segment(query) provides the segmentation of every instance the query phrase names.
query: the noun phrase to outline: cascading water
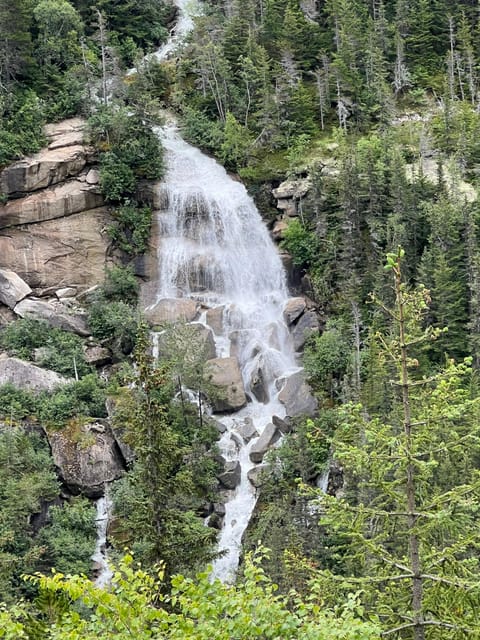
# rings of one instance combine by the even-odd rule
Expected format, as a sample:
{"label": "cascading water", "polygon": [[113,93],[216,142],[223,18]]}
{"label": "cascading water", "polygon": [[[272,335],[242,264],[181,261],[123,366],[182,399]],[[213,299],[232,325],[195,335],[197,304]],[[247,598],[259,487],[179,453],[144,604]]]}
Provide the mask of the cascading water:
{"label": "cascading water", "polygon": [[[182,139],[175,124],[168,124],[157,131],[166,152],[167,174],[159,195],[163,206],[157,217],[159,235],[156,301],[175,298],[192,298],[203,304],[204,312],[199,321],[208,326],[205,309],[216,309],[221,317],[220,325],[215,328],[216,357],[225,358],[233,355],[238,359],[248,404],[238,412],[218,418],[227,429],[218,444],[225,460],[241,463],[240,481],[235,490],[226,491],[225,514],[219,542],[219,550],[224,553],[214,563],[213,576],[225,581],[233,580],[238,566],[242,537],[250,519],[256,500],[255,490],[247,475],[255,465],[250,458],[250,450],[275,415],[281,418],[285,415],[285,408],[279,400],[278,380],[298,370],[291,339],[283,319],[283,309],[288,298],[285,276],[279,255],[252,200],[242,184],[229,177],[224,168]],[[190,0],[175,0],[179,12],[177,23],[168,42],[153,55],[159,61],[167,59],[194,25],[191,15],[198,12],[198,6]]]}
{"label": "cascading water", "polygon": [[97,511],[96,519],[97,535],[97,540],[95,550],[92,556],[92,560],[95,564],[98,570],[98,575],[95,581],[96,586],[103,588],[109,585],[113,575],[112,570],[108,562],[108,556],[106,548],[107,542],[107,533],[108,525],[112,503],[109,497],[107,487],[105,487],[105,495],[101,497],[96,501]]}
{"label": "cascading water", "polygon": [[[281,260],[255,205],[242,184],[229,177],[224,168],[182,139],[174,125],[168,125],[158,131],[166,152],[167,174],[159,195],[164,207],[158,214],[157,221],[159,231],[157,300],[177,298],[193,298],[208,309],[217,308],[222,319],[221,327],[216,327],[217,357],[237,356],[249,403],[238,412],[219,418],[227,429],[218,444],[226,461],[239,461],[241,466],[241,482],[226,500],[224,524],[220,536],[219,549],[226,553],[214,563],[214,575],[224,580],[233,579],[238,564],[242,537],[255,504],[255,491],[247,476],[254,464],[248,455],[256,437],[245,443],[242,427],[248,421],[260,435],[274,415],[284,417],[285,409],[278,399],[276,381],[298,370],[291,340],[282,315],[288,296]],[[206,322],[205,313],[200,320]],[[261,379],[260,392],[257,382]]]}

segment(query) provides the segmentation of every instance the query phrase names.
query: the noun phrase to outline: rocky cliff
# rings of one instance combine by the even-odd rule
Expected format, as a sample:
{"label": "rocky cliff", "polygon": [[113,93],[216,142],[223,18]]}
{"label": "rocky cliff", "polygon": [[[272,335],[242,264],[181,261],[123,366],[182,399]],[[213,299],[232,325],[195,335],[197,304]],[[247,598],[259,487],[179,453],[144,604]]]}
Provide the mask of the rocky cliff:
{"label": "rocky cliff", "polygon": [[85,121],[77,118],[46,127],[48,146],[36,154],[6,167],[0,174],[0,191],[4,203],[0,205],[0,268],[14,271],[31,287],[35,295],[47,295],[60,288],[71,287],[77,290],[86,288],[102,280],[109,252],[110,242],[107,230],[111,220],[98,186],[98,174],[94,150],[84,142]]}

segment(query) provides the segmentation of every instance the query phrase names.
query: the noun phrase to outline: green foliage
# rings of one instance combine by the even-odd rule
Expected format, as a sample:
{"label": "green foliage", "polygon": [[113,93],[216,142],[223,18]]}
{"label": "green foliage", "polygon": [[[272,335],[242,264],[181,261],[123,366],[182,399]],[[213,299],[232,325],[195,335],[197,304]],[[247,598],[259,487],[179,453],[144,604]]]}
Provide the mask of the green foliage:
{"label": "green foliage", "polygon": [[205,499],[209,499],[214,486],[216,466],[212,446],[217,434],[189,403],[174,399],[177,390],[175,378],[170,368],[162,362],[156,366],[147,352],[149,348],[146,331],[143,327],[136,345],[136,368],[117,391],[115,398],[114,427],[121,429],[126,440],[135,450],[136,458],[133,470],[118,484],[114,494],[114,505],[117,516],[116,537],[120,545],[127,543],[134,546],[141,558],[149,564],[162,560],[169,575],[178,569],[191,570],[213,557],[214,530],[204,526],[201,514]]}
{"label": "green foliage", "polygon": [[40,530],[38,537],[38,543],[44,545],[47,550],[43,564],[47,567],[54,567],[59,572],[90,574],[92,562],[91,558],[96,540],[96,527],[95,523],[96,511],[91,501],[81,497],[75,497],[60,506],[51,506],[48,514],[50,522]]}
{"label": "green foliage", "polygon": [[91,372],[91,368],[85,361],[82,340],[76,335],[60,329],[50,327],[46,321],[29,318],[24,318],[7,325],[0,334],[0,347],[13,356],[33,361],[38,365],[55,371],[67,377],[74,377],[76,373],[81,377]]}
{"label": "green foliage", "polygon": [[0,168],[12,160],[20,158],[25,154],[38,151],[44,142],[43,128],[44,118],[41,102],[32,90],[21,91],[5,95],[0,94]]}
{"label": "green foliage", "polygon": [[[179,575],[172,578],[171,596],[163,596],[162,571],[155,578],[136,565],[131,556],[125,556],[114,576],[112,590],[99,589],[83,576],[66,577],[60,573],[49,576],[36,575],[29,580],[39,587],[41,595],[52,602],[52,620],[45,628],[45,640],[88,640],[121,638],[180,640],[188,637],[194,640],[250,640],[254,638],[274,638],[286,640],[372,640],[380,637],[377,621],[361,622],[362,611],[355,596],[351,595],[345,605],[325,610],[314,584],[310,597],[303,599],[293,592],[290,600],[276,593],[276,587],[258,566],[259,555],[246,558],[245,580],[234,586],[224,585],[217,580],[211,583],[207,572],[202,573],[192,580]],[[22,610],[14,609],[2,613],[7,629],[19,629],[20,636],[27,626],[17,622]],[[81,613],[69,602],[81,605]]]}
{"label": "green foliage", "polygon": [[38,417],[46,426],[58,428],[65,426],[72,418],[83,419],[90,417],[96,417],[101,418],[107,415],[105,404],[106,399],[104,382],[95,374],[88,374],[78,381],[63,385],[51,393],[42,395],[39,401]]}
{"label": "green foliage", "polygon": [[[138,325],[138,313],[134,307],[120,300],[111,300],[101,294],[99,294],[89,308],[88,313],[88,318],[89,326],[93,336],[111,349],[116,358],[120,358],[131,353],[134,347]],[[131,295],[131,289],[129,286],[127,294]]]}
{"label": "green foliage", "polygon": [[35,413],[37,406],[36,398],[29,392],[19,389],[10,383],[8,383],[0,386],[0,417],[11,424],[31,416]]}
{"label": "green foliage", "polygon": [[[130,256],[135,256],[145,253],[148,247],[148,243],[150,236],[152,220],[152,211],[150,207],[143,206],[139,206],[134,203],[127,201],[124,205],[114,209],[113,214],[115,222],[109,229],[110,236],[114,242],[119,248]],[[115,188],[118,187],[118,181]]]}
{"label": "green foliage", "polygon": [[311,382],[319,389],[330,396],[334,395],[335,390],[339,389],[343,377],[346,373],[351,360],[352,345],[349,337],[345,335],[345,328],[331,320],[321,335],[313,337],[306,345],[304,357],[304,366]]}
{"label": "green foliage", "polygon": [[45,440],[36,433],[3,424],[0,433],[0,600],[9,601],[24,591],[20,578],[22,571],[35,571],[46,549],[33,535],[32,516],[40,511],[42,502],[53,500],[58,493],[59,487],[50,453]]}
{"label": "green foliage", "polygon": [[284,237],[281,244],[292,256],[294,264],[306,268],[310,266],[315,259],[318,251],[318,243],[315,234],[308,230],[306,226],[297,218],[293,218],[289,223],[287,228],[284,233]]}
{"label": "green foliage", "polygon": [[131,268],[115,265],[107,269],[105,282],[102,288],[102,292],[105,299],[109,301],[122,301],[131,304],[135,304],[138,298],[139,284]]}

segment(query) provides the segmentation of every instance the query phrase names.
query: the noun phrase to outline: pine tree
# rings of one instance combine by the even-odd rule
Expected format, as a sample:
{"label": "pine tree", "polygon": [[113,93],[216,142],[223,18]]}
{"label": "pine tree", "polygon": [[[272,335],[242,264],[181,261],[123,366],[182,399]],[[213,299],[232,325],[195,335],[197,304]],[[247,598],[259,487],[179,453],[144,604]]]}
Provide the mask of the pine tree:
{"label": "pine tree", "polygon": [[439,331],[422,329],[422,320],[428,308],[429,298],[427,290],[421,287],[411,292],[403,282],[401,270],[404,251],[388,255],[386,266],[393,275],[395,303],[392,309],[377,301],[392,324],[392,332],[382,332],[373,337],[381,347],[377,357],[390,373],[393,395],[390,407],[370,415],[362,405],[347,405],[340,410],[340,427],[334,438],[334,456],[343,467],[347,478],[343,498],[322,495],[320,503],[324,513],[320,523],[340,536],[333,554],[344,563],[342,572],[323,571],[324,584],[322,593],[334,598],[353,588],[361,588],[367,611],[376,613],[383,623],[383,637],[459,639],[478,634],[477,612],[480,602],[478,547],[480,539],[477,523],[480,476],[477,466],[480,449],[480,398],[472,397],[469,386],[471,372],[468,361],[456,365],[451,359],[435,374],[429,377],[422,376],[419,358],[424,344],[438,335]]}

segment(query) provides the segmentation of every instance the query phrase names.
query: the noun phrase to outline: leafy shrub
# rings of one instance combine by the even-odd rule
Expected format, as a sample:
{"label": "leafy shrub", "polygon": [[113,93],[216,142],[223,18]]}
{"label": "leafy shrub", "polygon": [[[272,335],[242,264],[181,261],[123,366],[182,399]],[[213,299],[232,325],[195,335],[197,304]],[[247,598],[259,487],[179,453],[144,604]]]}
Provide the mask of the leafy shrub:
{"label": "leafy shrub", "polygon": [[132,304],[136,304],[139,288],[139,284],[131,268],[116,265],[107,270],[105,283],[102,288],[104,297],[108,300],[113,301],[121,301]]}
{"label": "leafy shrub", "polygon": [[56,570],[67,573],[90,573],[91,567],[91,557],[94,550],[96,538],[96,529],[95,522],[96,510],[90,501],[83,497],[74,497],[70,502],[66,502],[61,506],[52,506],[49,510],[50,523],[39,532],[38,541],[46,546],[46,556],[45,563],[49,567],[55,567]]}
{"label": "leafy shrub", "polygon": [[41,103],[34,91],[28,91],[6,94],[2,94],[0,101],[0,168],[12,160],[20,158],[25,154],[38,151],[45,140],[43,132],[44,116]]}
{"label": "leafy shrub", "polygon": [[31,393],[22,390],[9,383],[4,385],[0,386],[0,417],[11,422],[21,420],[31,415],[35,412],[37,403],[35,397]]}
{"label": "leafy shrub", "polygon": [[88,321],[93,336],[98,340],[106,344],[119,359],[133,350],[135,343],[138,321],[137,313],[135,309],[125,302],[105,299],[101,294],[93,303],[90,307]]}
{"label": "leafy shrub", "polygon": [[[81,377],[91,372],[91,367],[85,362],[82,340],[76,335],[60,329],[50,327],[46,321],[29,318],[24,318],[16,321],[7,326],[0,334],[0,347],[7,351],[10,355],[31,361],[35,360],[38,365],[55,371],[68,377],[74,377],[76,373]],[[40,354],[35,357],[34,349],[41,349]]]}
{"label": "leafy shrub", "polygon": [[109,229],[110,236],[117,246],[131,256],[135,256],[144,253],[148,247],[152,218],[152,210],[148,207],[141,207],[129,202],[113,210],[113,216],[116,222]]}
{"label": "leafy shrub", "polygon": [[295,217],[289,223],[287,228],[284,233],[284,238],[281,245],[284,248],[292,255],[294,264],[301,267],[308,268],[314,261],[318,252],[318,242],[314,233],[310,231]]}
{"label": "leafy shrub", "polygon": [[40,419],[46,426],[62,427],[73,417],[93,417],[102,418],[107,416],[105,404],[106,396],[104,383],[98,375],[90,374],[80,380],[60,387],[52,393],[45,393],[40,396],[38,415]]}

